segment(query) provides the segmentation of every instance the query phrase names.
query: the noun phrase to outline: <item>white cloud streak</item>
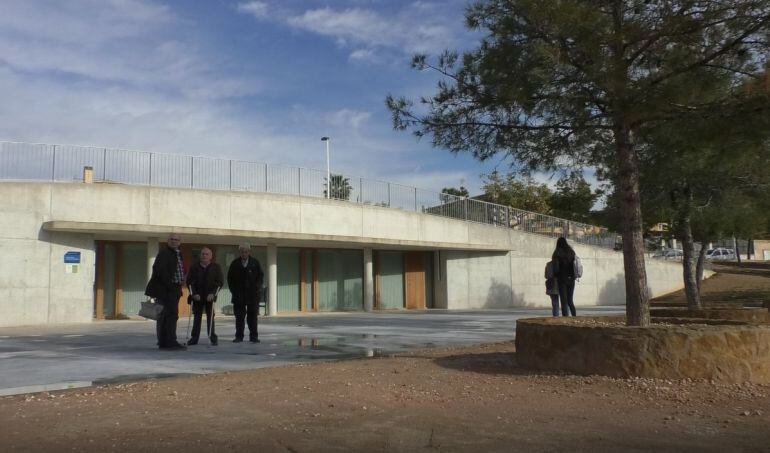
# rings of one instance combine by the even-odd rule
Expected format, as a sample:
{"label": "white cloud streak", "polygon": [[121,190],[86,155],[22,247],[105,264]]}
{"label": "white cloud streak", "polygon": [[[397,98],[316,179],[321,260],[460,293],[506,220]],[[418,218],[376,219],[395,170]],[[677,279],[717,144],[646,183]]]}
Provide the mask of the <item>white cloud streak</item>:
{"label": "white cloud streak", "polygon": [[375,49],[396,50],[407,54],[424,52],[435,53],[457,46],[461,27],[451,28],[441,16],[439,4],[414,3],[392,15],[388,16],[372,10],[359,8],[351,8],[339,11],[329,8],[312,9],[286,19],[286,23],[292,27],[332,38],[341,46],[354,48],[351,58],[359,58],[364,55],[370,56]]}
{"label": "white cloud streak", "polygon": [[220,74],[208,68],[217,67],[216,62],[201,54],[195,46],[169,37],[166,29],[179,24],[167,7],[144,1],[132,0],[116,0],[105,2],[85,0],[81,2],[13,2],[5,7],[4,14],[0,15],[0,63],[19,73],[46,74],[52,77],[63,76],[109,84],[121,84],[159,90],[175,91],[184,96],[214,99],[254,94],[261,90],[259,82]]}
{"label": "white cloud streak", "polygon": [[241,3],[237,5],[237,11],[251,15],[258,19],[261,19],[267,17],[268,10],[268,6],[265,2],[257,1],[248,1],[250,2]]}

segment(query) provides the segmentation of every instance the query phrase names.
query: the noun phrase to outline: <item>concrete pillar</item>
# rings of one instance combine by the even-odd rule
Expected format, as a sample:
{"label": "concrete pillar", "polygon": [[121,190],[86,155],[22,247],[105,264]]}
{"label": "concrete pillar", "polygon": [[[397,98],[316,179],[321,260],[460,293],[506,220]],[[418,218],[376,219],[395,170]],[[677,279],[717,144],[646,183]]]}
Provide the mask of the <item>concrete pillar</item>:
{"label": "concrete pillar", "polygon": [[671,248],[673,249],[677,249],[677,242],[675,238],[672,238],[671,240],[672,246]]}
{"label": "concrete pillar", "polygon": [[373,264],[373,250],[370,248],[364,248],[364,311],[371,312],[374,306],[374,287]]}
{"label": "concrete pillar", "polygon": [[147,238],[147,268],[146,270],[147,274],[146,281],[150,281],[149,280],[152,274],[152,268],[155,258],[159,251],[159,246],[160,238],[155,237]]}
{"label": "concrete pillar", "polygon": [[267,249],[268,284],[268,315],[273,316],[277,314],[277,246],[274,244],[268,244]]}

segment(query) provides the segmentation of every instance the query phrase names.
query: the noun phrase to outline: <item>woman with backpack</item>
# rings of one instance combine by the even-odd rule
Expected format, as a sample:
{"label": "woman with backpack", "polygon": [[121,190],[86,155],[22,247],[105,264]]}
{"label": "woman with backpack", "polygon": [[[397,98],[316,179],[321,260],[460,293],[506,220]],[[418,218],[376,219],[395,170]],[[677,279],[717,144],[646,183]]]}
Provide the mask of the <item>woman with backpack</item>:
{"label": "woman with backpack", "polygon": [[545,278],[546,294],[550,296],[552,307],[552,317],[559,317],[559,295],[558,284],[554,274],[554,264],[553,260],[547,263],[545,269]]}
{"label": "woman with backpack", "polygon": [[562,316],[576,316],[576,311],[573,299],[575,280],[581,276],[582,270],[577,257],[574,251],[569,245],[564,237],[560,237],[557,241],[555,249],[552,256],[553,268],[553,273],[557,282],[562,314]]}

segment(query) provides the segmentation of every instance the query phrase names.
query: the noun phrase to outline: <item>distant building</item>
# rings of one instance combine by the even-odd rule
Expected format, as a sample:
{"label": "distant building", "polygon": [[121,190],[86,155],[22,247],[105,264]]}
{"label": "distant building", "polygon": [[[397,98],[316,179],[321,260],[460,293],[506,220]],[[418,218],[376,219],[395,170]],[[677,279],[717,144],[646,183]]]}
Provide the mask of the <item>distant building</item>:
{"label": "distant building", "polygon": [[[474,200],[457,200],[414,188],[351,177],[349,201],[323,198],[324,172],[246,162],[90,148],[0,143],[0,245],[5,259],[0,262],[0,326],[79,322],[137,314],[155,254],[172,231],[182,235],[182,254],[188,267],[204,245],[212,248],[217,262],[226,267],[236,256],[238,243],[249,242],[266,272],[267,306],[270,315],[299,312],[550,307],[543,289],[543,269],[554,248],[554,237],[567,232],[586,269],[575,296],[577,306],[624,305],[623,256],[607,247],[589,246],[601,231],[589,226],[573,229],[573,223]],[[652,294],[660,294],[681,288],[681,272],[669,262],[647,262],[647,273]],[[229,291],[220,292],[219,309],[229,304]],[[187,306],[182,297],[179,308],[186,314]]]}

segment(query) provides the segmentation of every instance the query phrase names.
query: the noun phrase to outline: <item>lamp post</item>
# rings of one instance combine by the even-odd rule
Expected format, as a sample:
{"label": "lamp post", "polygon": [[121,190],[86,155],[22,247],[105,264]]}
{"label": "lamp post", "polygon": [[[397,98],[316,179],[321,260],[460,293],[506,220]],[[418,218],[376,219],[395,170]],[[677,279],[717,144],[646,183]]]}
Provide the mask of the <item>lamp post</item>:
{"label": "lamp post", "polygon": [[325,142],[326,146],[326,155],[327,177],[327,182],[326,199],[330,199],[331,188],[330,169],[330,154],[329,147],[330,137],[325,136],[321,137],[321,141]]}

